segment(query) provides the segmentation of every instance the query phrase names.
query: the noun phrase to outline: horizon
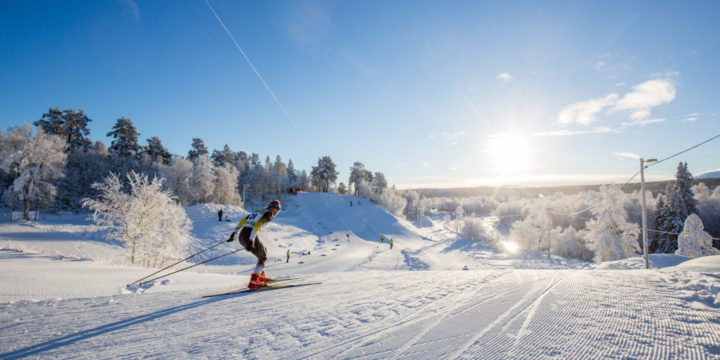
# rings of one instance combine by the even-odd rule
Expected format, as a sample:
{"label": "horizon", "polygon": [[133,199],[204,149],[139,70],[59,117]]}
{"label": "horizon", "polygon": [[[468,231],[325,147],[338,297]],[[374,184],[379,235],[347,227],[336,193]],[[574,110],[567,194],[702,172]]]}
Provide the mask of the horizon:
{"label": "horizon", "polygon": [[[132,120],[139,133],[138,143],[157,135],[172,154],[186,156],[193,138],[200,137],[210,151],[224,147],[293,162],[298,170],[310,171],[322,156],[331,156],[339,173],[336,184],[348,182],[349,168],[358,160],[371,172],[383,172],[389,184],[404,189],[420,187],[451,188],[471,186],[554,186],[626,182],[639,169],[638,158],[666,158],[720,133],[719,107],[713,96],[720,81],[720,70],[714,65],[720,50],[708,37],[720,30],[714,16],[720,9],[719,3],[596,2],[508,3],[461,1],[444,2],[368,1],[360,4],[325,1],[281,1],[269,3],[241,3],[224,0],[193,0],[165,4],[120,0],[106,0],[83,4],[48,1],[0,4],[0,25],[4,50],[0,56],[0,100],[2,129],[36,121],[50,108],[83,109],[91,120],[89,138],[111,144],[105,135],[122,115]],[[647,180],[672,178],[678,162],[687,162],[693,175],[719,169],[720,141],[715,140],[646,170]]]}

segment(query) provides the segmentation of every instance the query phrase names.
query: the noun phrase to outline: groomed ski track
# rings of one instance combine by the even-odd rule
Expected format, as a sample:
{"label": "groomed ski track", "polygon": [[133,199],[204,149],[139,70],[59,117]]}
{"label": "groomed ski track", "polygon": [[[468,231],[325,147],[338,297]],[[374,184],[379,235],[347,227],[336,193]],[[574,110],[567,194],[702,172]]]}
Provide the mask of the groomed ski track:
{"label": "groomed ski track", "polygon": [[322,285],[271,292],[201,299],[198,292],[182,292],[30,302],[0,304],[0,319],[2,336],[0,358],[155,358],[240,358],[385,359],[576,358],[581,359],[625,358],[634,359],[663,358],[703,359],[720,357],[720,326],[718,309],[701,302],[688,302],[683,291],[673,288],[682,275],[673,274],[667,283],[667,274],[642,271],[597,271],[502,270],[469,272],[398,272],[391,276],[384,272],[330,274]]}

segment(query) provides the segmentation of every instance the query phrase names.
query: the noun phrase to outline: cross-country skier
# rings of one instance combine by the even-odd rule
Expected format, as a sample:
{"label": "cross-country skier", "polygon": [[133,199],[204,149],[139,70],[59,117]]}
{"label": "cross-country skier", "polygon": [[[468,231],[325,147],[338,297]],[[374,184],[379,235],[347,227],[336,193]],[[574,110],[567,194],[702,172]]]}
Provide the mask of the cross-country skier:
{"label": "cross-country skier", "polygon": [[274,280],[265,274],[264,268],[267,260],[267,250],[260,240],[258,235],[263,225],[272,220],[281,209],[280,201],[274,200],[263,210],[258,210],[248,215],[239,222],[227,240],[227,242],[231,242],[235,239],[236,233],[240,230],[238,241],[244,246],[246,250],[251,252],[257,257],[258,262],[251,276],[248,288],[252,289],[261,288],[267,286],[267,282]]}

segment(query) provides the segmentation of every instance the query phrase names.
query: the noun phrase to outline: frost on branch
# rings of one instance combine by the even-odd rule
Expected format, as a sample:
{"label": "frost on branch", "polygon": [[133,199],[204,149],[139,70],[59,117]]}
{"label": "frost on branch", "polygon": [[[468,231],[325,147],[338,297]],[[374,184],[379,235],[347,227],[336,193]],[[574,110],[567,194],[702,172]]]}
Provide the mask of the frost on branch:
{"label": "frost on branch", "polygon": [[707,232],[703,231],[703,224],[700,218],[696,214],[692,214],[684,221],[684,228],[682,232],[678,237],[678,244],[679,248],[675,252],[676,254],[692,258],[720,254],[720,250],[716,249],[712,247],[712,238]]}
{"label": "frost on branch", "polygon": [[128,247],[130,263],[151,267],[160,267],[172,260],[181,258],[186,252],[192,225],[183,208],[175,202],[169,191],[162,190],[162,179],[154,178],[149,182],[147,175],[139,175],[133,171],[127,177],[130,193],[123,192],[123,186],[118,176],[111,173],[103,183],[96,183],[92,185],[99,193],[98,199],[84,199],[83,205],[93,210],[93,219],[97,225],[109,231],[108,236],[124,243]]}

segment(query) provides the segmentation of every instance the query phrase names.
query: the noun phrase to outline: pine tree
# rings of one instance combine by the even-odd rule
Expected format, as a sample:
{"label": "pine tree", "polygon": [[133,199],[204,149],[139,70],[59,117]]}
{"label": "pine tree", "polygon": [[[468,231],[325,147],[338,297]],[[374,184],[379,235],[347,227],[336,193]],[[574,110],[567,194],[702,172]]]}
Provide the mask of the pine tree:
{"label": "pine tree", "polygon": [[692,174],[688,170],[687,162],[683,163],[681,162],[678,166],[676,176],[676,184],[680,197],[683,201],[687,210],[688,214],[697,213],[696,202],[692,190],[692,186],[693,178]]}
{"label": "pine tree", "polygon": [[328,156],[324,156],[318,160],[318,165],[313,167],[311,173],[311,178],[314,184],[323,192],[328,192],[330,189],[330,185],[335,183],[337,179],[338,172],[336,170],[336,166],[333,160]]}
{"label": "pine tree", "polygon": [[193,138],[191,145],[192,149],[188,151],[188,155],[187,159],[193,161],[200,156],[209,154],[207,147],[205,145],[203,140],[199,138]]}
{"label": "pine tree", "polygon": [[143,152],[149,156],[150,156],[153,161],[161,164],[166,165],[170,163],[172,156],[169,152],[163,145],[161,140],[157,136],[153,136],[147,140],[148,145],[143,148]]}
{"label": "pine tree", "polygon": [[120,117],[110,132],[107,133],[106,136],[115,138],[111,143],[110,149],[121,157],[135,158],[139,153],[140,147],[138,144],[138,136],[139,134],[133,124],[131,119]]}
{"label": "pine tree", "polygon": [[61,111],[57,106],[55,109],[49,109],[48,113],[43,114],[42,118],[32,123],[36,126],[43,129],[48,134],[57,135],[65,139],[69,151],[74,151],[80,148],[85,149],[91,147],[91,141],[86,137],[91,133],[87,127],[88,123],[93,120],[88,118],[83,109],[75,110],[70,109]]}

